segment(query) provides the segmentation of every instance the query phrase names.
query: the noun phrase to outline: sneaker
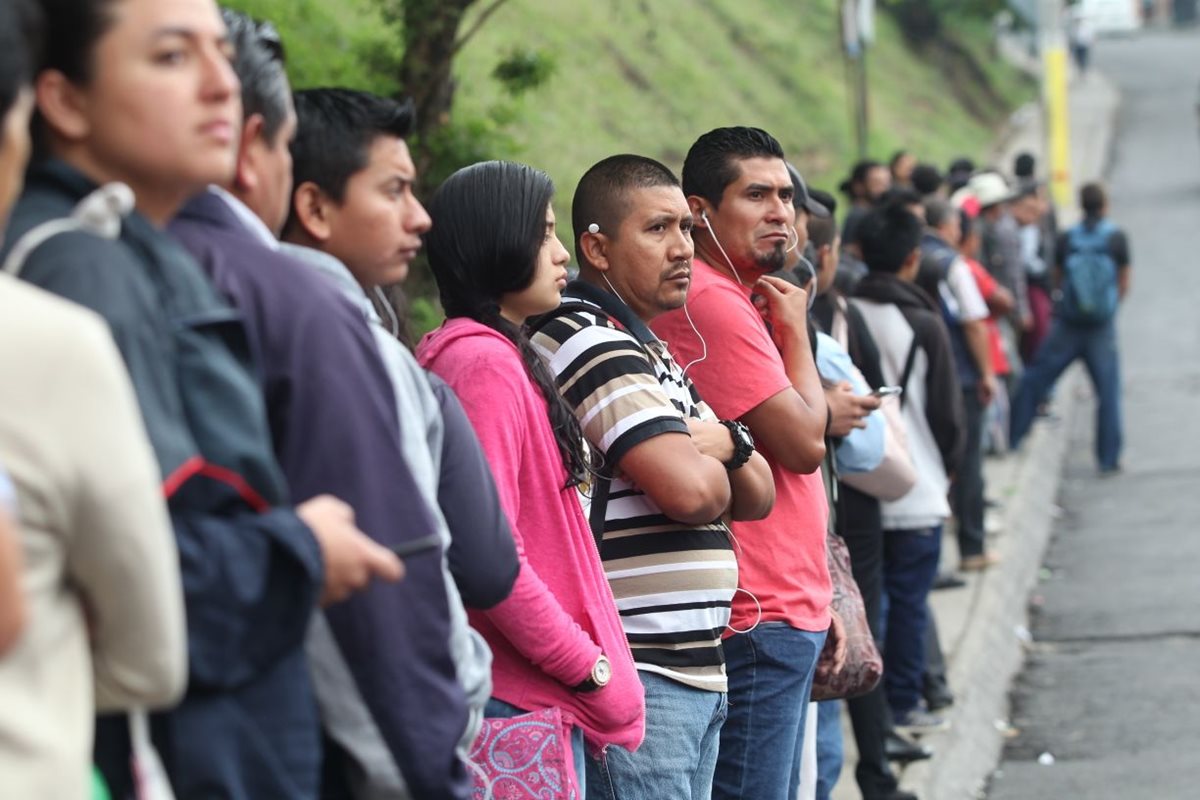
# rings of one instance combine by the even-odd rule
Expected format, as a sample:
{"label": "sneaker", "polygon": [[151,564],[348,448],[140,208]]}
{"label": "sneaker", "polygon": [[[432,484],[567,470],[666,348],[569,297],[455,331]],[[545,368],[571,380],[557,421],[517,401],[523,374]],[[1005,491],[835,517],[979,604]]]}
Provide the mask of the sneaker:
{"label": "sneaker", "polygon": [[903,715],[897,715],[894,722],[894,728],[896,732],[911,736],[918,736],[947,731],[950,727],[949,721],[944,717],[917,707]]}
{"label": "sneaker", "polygon": [[909,740],[892,731],[888,733],[885,743],[885,754],[889,760],[907,764],[912,762],[930,759],[935,754],[931,748]]}
{"label": "sneaker", "polygon": [[985,554],[973,555],[963,557],[960,562],[960,570],[966,572],[976,572],[983,571],[999,563],[1001,559],[994,553],[987,553]]}

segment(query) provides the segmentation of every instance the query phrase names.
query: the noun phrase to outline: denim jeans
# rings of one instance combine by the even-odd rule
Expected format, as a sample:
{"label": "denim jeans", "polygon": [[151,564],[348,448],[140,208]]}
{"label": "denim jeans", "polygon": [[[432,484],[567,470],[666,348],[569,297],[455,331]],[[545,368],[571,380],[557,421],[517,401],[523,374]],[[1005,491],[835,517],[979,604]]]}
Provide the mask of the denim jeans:
{"label": "denim jeans", "polygon": [[638,670],[645,691],[646,711],[646,731],[642,745],[633,753],[617,747],[608,748],[602,761],[588,757],[589,800],[707,800],[711,796],[713,775],[720,742],[720,732],[728,711],[726,693],[700,690],[654,673]]}
{"label": "denim jeans", "polygon": [[803,732],[815,668],[828,631],[814,633],[798,630],[783,622],[763,622],[748,633],[734,635],[724,641],[729,680],[728,717],[722,730],[712,795],[715,800],[788,800],[795,797],[798,788]]}
{"label": "denim jeans", "polygon": [[1121,390],[1115,319],[1096,326],[1080,326],[1055,319],[1047,336],[1025,373],[1013,402],[1010,440],[1014,449],[1029,431],[1038,408],[1063,372],[1076,360],[1083,358],[1098,398],[1096,457],[1101,469],[1112,469],[1119,465],[1122,446]]}
{"label": "denim jeans", "polygon": [[[579,791],[581,799],[586,796],[586,760],[582,728],[576,727],[571,730],[571,747]],[[485,717],[506,719],[522,715],[530,712],[492,697],[487,701],[484,711]]]}
{"label": "denim jeans", "polygon": [[887,601],[884,659],[884,681],[889,704],[895,717],[901,717],[917,707],[921,699],[926,661],[926,633],[928,622],[928,598],[938,567],[942,537],[941,525],[931,528],[908,530],[888,530],[884,532],[884,585]]}
{"label": "denim jeans", "polygon": [[817,757],[817,775],[816,796],[817,800],[829,800],[841,774],[844,759],[841,710],[842,703],[839,699],[818,702],[816,751]]}

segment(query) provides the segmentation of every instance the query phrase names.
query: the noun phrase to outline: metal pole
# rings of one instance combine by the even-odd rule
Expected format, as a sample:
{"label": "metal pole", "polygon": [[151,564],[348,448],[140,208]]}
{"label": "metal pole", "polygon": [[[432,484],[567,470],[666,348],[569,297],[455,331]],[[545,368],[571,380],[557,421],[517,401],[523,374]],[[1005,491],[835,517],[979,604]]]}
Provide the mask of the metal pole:
{"label": "metal pole", "polygon": [[857,132],[858,154],[859,159],[864,159],[868,156],[869,142],[869,85],[867,67],[867,49],[865,45],[861,49],[857,60],[858,74],[857,101]]}
{"label": "metal pole", "polygon": [[1050,185],[1053,198],[1060,208],[1068,208],[1072,204],[1071,163],[1068,92],[1068,58],[1066,38],[1063,26],[1063,0],[1039,0],[1038,14],[1039,26],[1039,41],[1043,67],[1042,88]]}

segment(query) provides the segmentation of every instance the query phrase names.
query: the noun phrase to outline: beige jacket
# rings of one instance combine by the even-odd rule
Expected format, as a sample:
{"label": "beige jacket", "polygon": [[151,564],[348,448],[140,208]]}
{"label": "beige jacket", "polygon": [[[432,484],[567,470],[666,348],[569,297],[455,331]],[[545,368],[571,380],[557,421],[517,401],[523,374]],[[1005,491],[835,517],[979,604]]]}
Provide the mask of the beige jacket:
{"label": "beige jacket", "polygon": [[17,489],[28,615],[26,628],[10,652],[0,659],[0,797],[77,800],[88,797],[94,712],[173,705],[183,693],[186,680],[185,624],[177,552],[161,489],[158,469],[144,430],[132,387],[106,325],[93,313],[0,274],[0,459]]}

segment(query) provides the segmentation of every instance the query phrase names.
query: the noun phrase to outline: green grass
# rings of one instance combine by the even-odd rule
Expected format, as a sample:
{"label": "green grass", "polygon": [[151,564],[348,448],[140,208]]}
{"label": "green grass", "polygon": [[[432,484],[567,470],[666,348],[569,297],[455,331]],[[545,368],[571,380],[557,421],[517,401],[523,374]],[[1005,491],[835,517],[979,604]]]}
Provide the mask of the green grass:
{"label": "green grass", "polygon": [[[458,84],[453,122],[460,127],[481,130],[493,157],[521,160],[546,170],[558,184],[558,219],[569,222],[569,200],[583,171],[595,161],[619,151],[655,156],[677,170],[692,140],[712,127],[751,124],[771,131],[814,186],[833,189],[856,158],[851,109],[834,0],[507,0],[460,55],[454,67]],[[960,154],[980,159],[987,153],[998,125],[1014,107],[1035,95],[1032,85],[990,56],[988,21],[956,18],[946,27],[978,59],[1001,101],[979,119],[963,110],[950,75],[909,48],[890,16],[877,16],[877,38],[868,55],[872,155],[883,160],[900,147],[941,166]],[[399,35],[384,30],[370,0],[238,0],[230,4],[276,21],[285,38],[295,86],[340,83],[384,92],[393,89],[389,76],[372,75],[365,52],[394,47]],[[515,99],[491,73],[516,48],[543,52],[557,65],[547,83]]]}

